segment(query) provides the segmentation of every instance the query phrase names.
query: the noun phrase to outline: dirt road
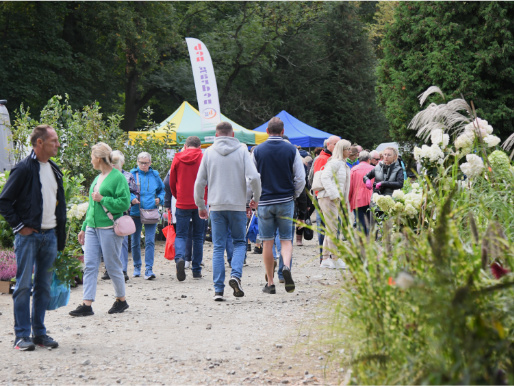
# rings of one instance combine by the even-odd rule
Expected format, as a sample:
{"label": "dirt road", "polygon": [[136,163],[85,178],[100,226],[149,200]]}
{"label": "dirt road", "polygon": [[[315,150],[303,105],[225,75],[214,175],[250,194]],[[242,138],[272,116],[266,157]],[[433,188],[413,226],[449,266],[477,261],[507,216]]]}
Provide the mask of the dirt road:
{"label": "dirt road", "polygon": [[[112,315],[106,314],[115,299],[110,281],[99,280],[97,298],[93,306],[95,315],[76,319],[67,314],[81,302],[82,286],[72,289],[71,299],[68,306],[47,313],[46,322],[48,333],[60,343],[59,348],[52,350],[37,348],[32,352],[21,352],[13,349],[13,327],[12,300],[10,295],[0,295],[0,382],[6,384],[277,384],[332,384],[342,382],[347,375],[344,370],[332,365],[324,372],[330,353],[317,339],[324,334],[318,326],[326,324],[327,301],[334,287],[341,279],[341,274],[335,270],[319,269],[316,256],[316,240],[305,242],[303,247],[294,247],[293,277],[296,283],[296,291],[291,294],[286,293],[283,284],[277,284],[277,295],[263,295],[264,270],[261,256],[249,252],[242,280],[245,295],[242,299],[233,297],[229,285],[225,290],[226,302],[214,302],[212,282],[212,243],[205,243],[203,279],[193,281],[190,269],[184,282],[178,282],[175,276],[175,264],[162,258],[164,243],[157,243],[154,270],[158,278],[152,281],[131,277],[127,284],[127,300],[130,307],[125,313]],[[227,283],[230,270],[227,265]],[[133,270],[129,261],[129,273]]]}

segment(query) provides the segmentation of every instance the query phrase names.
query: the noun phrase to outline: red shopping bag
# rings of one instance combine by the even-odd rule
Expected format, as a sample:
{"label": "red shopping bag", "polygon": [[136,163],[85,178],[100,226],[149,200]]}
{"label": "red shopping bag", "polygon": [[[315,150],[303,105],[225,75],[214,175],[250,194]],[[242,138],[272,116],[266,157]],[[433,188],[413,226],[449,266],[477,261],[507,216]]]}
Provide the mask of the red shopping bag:
{"label": "red shopping bag", "polygon": [[167,226],[162,229],[163,233],[166,238],[164,257],[169,260],[174,260],[175,256],[175,245],[174,247],[175,239],[176,235],[175,230],[171,224]]}

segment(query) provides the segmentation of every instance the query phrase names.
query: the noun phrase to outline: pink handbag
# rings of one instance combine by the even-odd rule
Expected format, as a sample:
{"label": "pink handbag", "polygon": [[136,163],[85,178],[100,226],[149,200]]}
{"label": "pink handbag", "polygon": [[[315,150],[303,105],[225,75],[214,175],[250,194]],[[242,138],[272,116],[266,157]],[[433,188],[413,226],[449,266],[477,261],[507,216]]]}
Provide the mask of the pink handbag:
{"label": "pink handbag", "polygon": [[110,220],[114,222],[114,226],[113,226],[115,234],[122,237],[127,236],[132,234],[136,232],[135,224],[131,216],[126,215],[122,216],[115,220],[113,220],[112,214],[103,206],[106,213]]}

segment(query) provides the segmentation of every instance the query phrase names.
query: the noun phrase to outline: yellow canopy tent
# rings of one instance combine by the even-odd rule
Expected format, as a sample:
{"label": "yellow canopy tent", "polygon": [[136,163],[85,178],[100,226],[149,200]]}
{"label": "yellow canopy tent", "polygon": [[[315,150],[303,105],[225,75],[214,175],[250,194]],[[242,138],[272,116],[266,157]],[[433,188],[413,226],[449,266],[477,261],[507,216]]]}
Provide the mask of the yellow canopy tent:
{"label": "yellow canopy tent", "polygon": [[[180,107],[157,127],[155,131],[148,132],[146,131],[132,131],[128,133],[131,140],[139,137],[145,139],[150,134],[158,138],[164,138],[166,135],[166,128],[170,128],[171,139],[177,144],[183,144],[188,136],[199,136],[203,146],[208,146],[213,143],[215,136],[215,130],[201,130],[201,118],[199,112],[185,100]],[[267,133],[262,133],[247,129],[243,127],[221,114],[222,121],[230,122],[234,130],[234,135],[243,143],[250,145],[256,145],[265,141],[268,137]]]}

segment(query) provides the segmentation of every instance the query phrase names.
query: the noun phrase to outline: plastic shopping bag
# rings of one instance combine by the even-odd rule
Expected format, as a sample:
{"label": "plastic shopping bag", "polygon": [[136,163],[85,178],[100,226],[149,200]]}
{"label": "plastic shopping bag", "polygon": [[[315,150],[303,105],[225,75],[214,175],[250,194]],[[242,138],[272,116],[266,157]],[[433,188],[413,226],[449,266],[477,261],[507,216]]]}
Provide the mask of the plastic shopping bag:
{"label": "plastic shopping bag", "polygon": [[168,225],[161,230],[166,238],[165,250],[164,257],[168,260],[174,260],[175,256],[175,239],[176,235],[174,227],[172,225]]}
{"label": "plastic shopping bag", "polygon": [[50,301],[47,307],[47,310],[54,310],[61,307],[68,305],[70,297],[71,290],[69,285],[62,284],[58,278],[54,270],[52,283],[50,289]]}

